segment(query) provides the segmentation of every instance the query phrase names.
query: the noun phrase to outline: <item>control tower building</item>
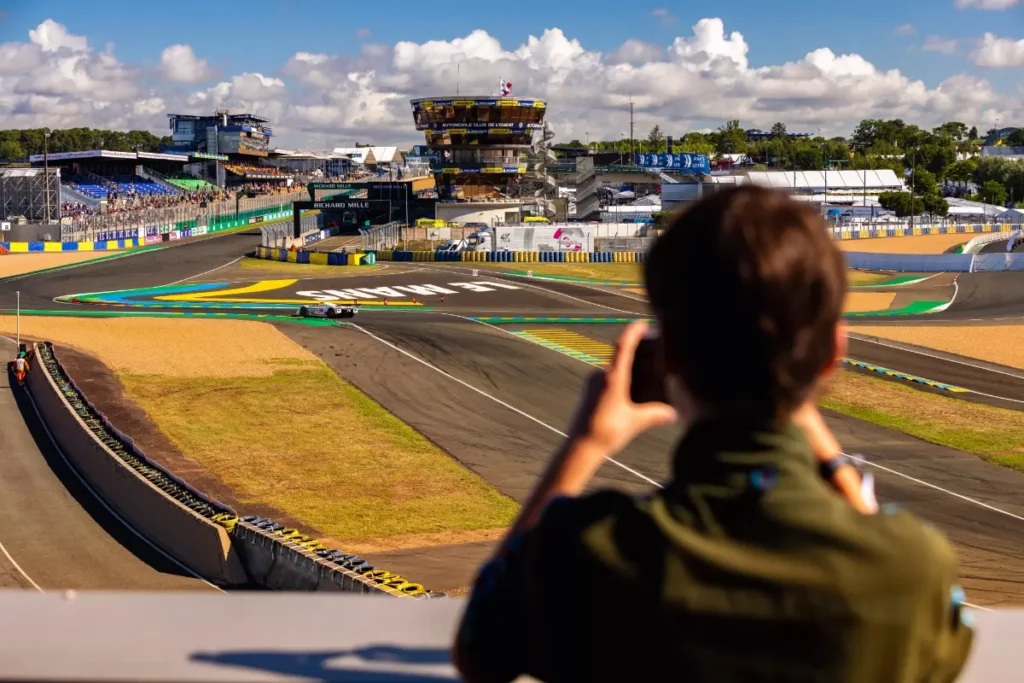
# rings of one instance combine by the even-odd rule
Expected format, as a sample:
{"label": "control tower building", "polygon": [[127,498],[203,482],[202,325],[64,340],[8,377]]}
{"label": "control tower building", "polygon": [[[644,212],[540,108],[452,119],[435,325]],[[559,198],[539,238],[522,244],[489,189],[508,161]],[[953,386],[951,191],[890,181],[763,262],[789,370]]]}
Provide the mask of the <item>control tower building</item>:
{"label": "control tower building", "polygon": [[548,149],[548,141],[554,136],[545,123],[546,104],[543,100],[490,96],[423,97],[411,101],[416,128],[422,131],[432,154],[431,167],[438,195],[436,218],[458,223],[511,224],[520,222],[527,216],[553,217],[556,212],[552,197],[557,197],[557,183],[547,172],[547,167],[555,162],[554,154]]}

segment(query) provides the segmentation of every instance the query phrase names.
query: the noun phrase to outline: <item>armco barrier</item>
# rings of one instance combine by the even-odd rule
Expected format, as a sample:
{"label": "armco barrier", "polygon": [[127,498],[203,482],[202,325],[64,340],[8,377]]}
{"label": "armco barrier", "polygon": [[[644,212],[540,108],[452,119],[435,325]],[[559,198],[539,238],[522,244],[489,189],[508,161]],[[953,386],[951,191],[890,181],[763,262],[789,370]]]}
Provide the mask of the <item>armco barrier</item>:
{"label": "armco barrier", "polygon": [[140,533],[174,558],[208,580],[227,585],[247,583],[247,576],[224,528],[211,520],[218,513],[234,513],[229,508],[199,493],[145,457],[126,436],[117,431],[85,398],[65,372],[48,343],[34,345],[27,386],[44,422],[63,453],[78,472],[100,496]]}
{"label": "armco barrier", "polygon": [[[251,255],[262,259],[322,265],[358,265],[362,263],[371,264],[376,261],[391,262],[487,262],[510,263],[586,263],[644,263],[647,252],[590,252],[504,251],[463,251],[459,252],[418,250],[384,250],[362,254],[354,252],[347,255],[347,261],[341,254],[333,252],[295,251],[270,247],[260,247]],[[369,261],[372,253],[373,261]]]}

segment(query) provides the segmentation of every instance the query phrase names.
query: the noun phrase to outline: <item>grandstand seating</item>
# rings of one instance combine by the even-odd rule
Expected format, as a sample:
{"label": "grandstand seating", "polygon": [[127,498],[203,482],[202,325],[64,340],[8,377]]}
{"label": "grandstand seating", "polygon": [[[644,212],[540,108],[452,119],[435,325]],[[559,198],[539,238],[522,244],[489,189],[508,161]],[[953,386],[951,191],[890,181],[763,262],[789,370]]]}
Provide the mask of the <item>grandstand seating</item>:
{"label": "grandstand seating", "polygon": [[109,179],[107,186],[91,179],[69,179],[68,186],[93,199],[107,199],[110,190],[115,190],[123,196],[128,196],[134,190],[135,195],[144,196],[159,196],[177,194],[171,190],[156,183],[137,176],[122,176]]}

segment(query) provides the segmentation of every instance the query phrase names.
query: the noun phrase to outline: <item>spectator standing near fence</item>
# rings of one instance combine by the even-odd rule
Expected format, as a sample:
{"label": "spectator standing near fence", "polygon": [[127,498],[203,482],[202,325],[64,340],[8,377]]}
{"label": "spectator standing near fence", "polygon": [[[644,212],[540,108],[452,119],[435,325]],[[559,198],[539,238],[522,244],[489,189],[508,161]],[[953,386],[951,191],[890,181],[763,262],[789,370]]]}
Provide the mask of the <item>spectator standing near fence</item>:
{"label": "spectator standing near fence", "polygon": [[[839,323],[846,289],[844,262],[814,210],[780,193],[751,186],[720,192],[677,215],[648,255],[645,278],[661,336],[661,354],[672,403],[632,403],[629,374],[645,324],[627,327],[609,369],[590,378],[568,435],[495,557],[481,570],[458,634],[453,657],[468,682],[509,681],[524,673],[545,681],[832,681],[846,683],[948,682],[957,678],[973,639],[952,549],[939,532],[901,510],[876,511],[872,496],[817,412],[815,400],[846,347]],[[689,426],[673,456],[671,482],[643,499],[609,491],[582,495],[595,472],[642,431],[680,419]]]}

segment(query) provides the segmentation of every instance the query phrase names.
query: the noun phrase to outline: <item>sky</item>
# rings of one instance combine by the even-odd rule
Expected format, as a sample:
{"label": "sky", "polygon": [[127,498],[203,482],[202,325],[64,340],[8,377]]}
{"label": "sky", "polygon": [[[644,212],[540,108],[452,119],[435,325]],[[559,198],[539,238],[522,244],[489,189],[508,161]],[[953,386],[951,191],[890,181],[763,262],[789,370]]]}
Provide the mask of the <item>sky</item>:
{"label": "sky", "polygon": [[173,3],[47,0],[0,0],[0,128],[85,126],[167,132],[167,113],[210,113],[217,107],[260,114],[272,121],[277,147],[327,149],[359,142],[408,145],[423,141],[413,126],[408,99],[455,93],[493,95],[500,77],[513,82],[513,95],[545,98],[557,141],[617,138],[628,131],[630,97],[634,101],[637,137],[657,123],[669,134],[713,129],[732,118],[745,127],[768,127],[781,120],[792,130],[847,136],[861,118],[897,118],[929,127],[953,119],[981,128],[1024,124],[1024,0],[860,0],[856,2],[721,0],[716,3],[581,0],[499,2],[450,0],[444,3],[258,0],[242,3],[177,0]]}

